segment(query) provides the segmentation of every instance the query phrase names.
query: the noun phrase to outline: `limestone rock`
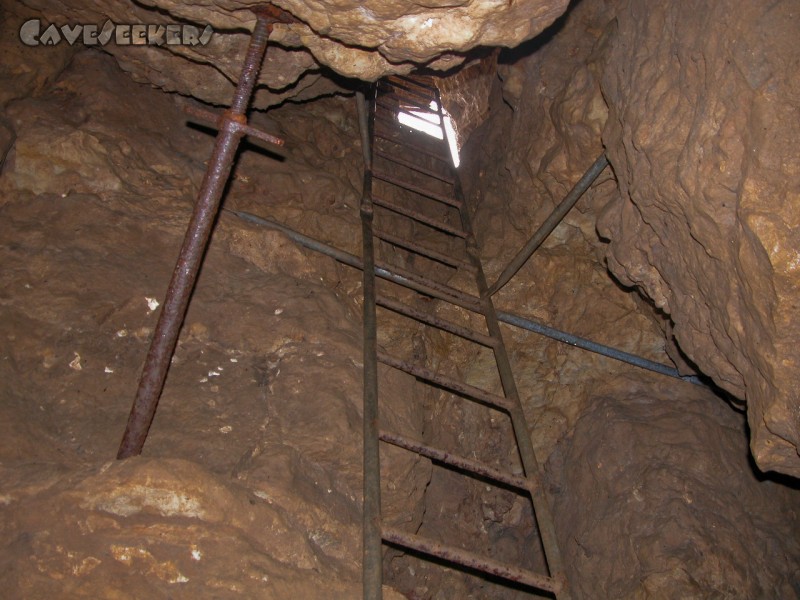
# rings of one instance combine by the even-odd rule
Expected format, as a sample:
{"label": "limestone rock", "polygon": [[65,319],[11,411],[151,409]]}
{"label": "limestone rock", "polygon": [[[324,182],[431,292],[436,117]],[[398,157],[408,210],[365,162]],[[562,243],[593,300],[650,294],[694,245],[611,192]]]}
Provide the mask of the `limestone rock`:
{"label": "limestone rock", "polygon": [[673,321],[675,336],[683,352],[721,387],[747,401],[753,455],[761,468],[800,476],[800,430],[798,360],[799,326],[796,301],[800,292],[800,229],[797,217],[800,204],[800,165],[796,148],[800,87],[797,66],[800,55],[800,13],[795,2],[762,3],[720,0],[700,5],[692,3],[622,2],[601,87],[611,112],[602,137],[619,182],[621,198],[609,204],[597,227],[609,241],[608,266],[625,285],[636,285]]}
{"label": "limestone rock", "polygon": [[762,480],[746,463],[747,451],[743,417],[730,411],[709,393],[695,388],[679,396],[663,390],[650,397],[636,394],[627,397],[599,398],[581,418],[571,437],[563,441],[550,466],[557,482],[553,505],[564,559],[576,599],[605,598],[631,599],[656,598],[798,598],[798,522],[796,518],[796,492],[775,482]]}
{"label": "limestone rock", "polygon": [[[297,18],[294,24],[277,24],[270,38],[274,43],[261,74],[255,105],[261,107],[275,105],[288,98],[301,98],[327,94],[341,89],[333,78],[320,76],[319,71],[326,67],[346,77],[372,81],[388,73],[406,73],[422,63],[438,69],[449,69],[464,61],[463,53],[478,46],[513,46],[539,33],[566,9],[567,0],[527,0],[511,3],[483,0],[416,3],[410,0],[373,0],[365,3],[348,0],[327,0],[320,2],[285,0],[275,3]],[[214,103],[229,104],[249,36],[241,30],[251,30],[256,20],[250,9],[262,3],[258,0],[224,0],[202,5],[169,0],[157,0],[143,3],[128,1],[118,3],[41,0],[24,0],[33,17],[43,17],[59,25],[66,21],[102,24],[108,19],[117,24],[132,23],[162,24],[190,22],[202,28],[209,23],[217,32],[207,45],[134,46],[111,43],[104,46],[138,80]]]}

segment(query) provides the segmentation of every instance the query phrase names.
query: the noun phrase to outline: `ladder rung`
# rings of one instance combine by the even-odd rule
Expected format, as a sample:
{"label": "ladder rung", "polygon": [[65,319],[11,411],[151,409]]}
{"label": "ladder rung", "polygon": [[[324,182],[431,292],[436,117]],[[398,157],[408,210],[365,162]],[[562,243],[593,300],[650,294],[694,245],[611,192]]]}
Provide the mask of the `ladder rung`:
{"label": "ladder rung", "polygon": [[392,79],[384,81],[385,85],[394,88],[395,91],[404,93],[409,96],[414,96],[429,101],[436,101],[436,91],[429,89],[418,89],[412,84],[404,81],[390,80]]}
{"label": "ladder rung", "polygon": [[429,191],[421,187],[404,181],[374,168],[372,177],[421,195],[444,204],[451,206],[460,210],[462,206],[461,202],[448,196]]}
{"label": "ladder rung", "polygon": [[478,461],[456,455],[440,449],[432,447],[403,436],[381,430],[379,434],[379,439],[387,443],[397,446],[426,457],[465,471],[472,473],[523,491],[531,491],[535,486],[534,482],[523,477],[507,473]]}
{"label": "ladder rung", "polygon": [[483,315],[483,306],[480,298],[447,285],[432,280],[403,268],[380,262],[376,262],[376,275],[382,278],[416,291],[439,299]]}
{"label": "ladder rung", "polygon": [[457,547],[443,544],[421,536],[406,533],[392,527],[382,526],[381,531],[384,542],[390,543],[469,568],[538,589],[557,593],[561,587],[560,583],[555,579],[516,567],[510,566],[500,562]]}
{"label": "ladder rung", "polygon": [[378,229],[373,229],[373,234],[380,239],[388,243],[405,249],[414,253],[456,269],[461,268],[474,271],[475,267],[471,264],[466,262],[451,258],[444,254],[427,247],[393,235]]}
{"label": "ladder rung", "polygon": [[[398,112],[402,112],[412,117],[421,119],[440,129],[441,129],[441,125],[438,122],[439,119],[438,114],[422,107],[410,106],[402,106],[384,101],[383,100],[387,96],[383,96],[377,99],[376,104],[379,107],[385,109],[391,116],[396,116]],[[436,117],[437,122],[432,122],[425,118],[426,113]],[[422,113],[422,116],[415,114],[415,112]],[[376,116],[381,114],[376,112]]]}
{"label": "ladder rung", "polygon": [[376,205],[424,224],[430,227],[460,238],[466,238],[467,234],[463,230],[453,227],[435,219],[433,219],[419,212],[385,200],[375,196],[372,201]]}
{"label": "ladder rung", "polygon": [[[374,132],[375,136],[398,145],[405,146],[436,159],[449,164],[451,158],[440,151],[436,151],[426,146],[409,141],[403,138],[408,135],[399,127],[406,127],[395,120],[391,120],[375,117],[381,121],[387,121],[395,128],[388,130],[380,130],[376,128]],[[404,137],[399,138],[391,136],[395,133],[397,133]]]}
{"label": "ladder rung", "polygon": [[374,154],[392,162],[396,163],[418,172],[440,180],[448,184],[454,185],[455,181],[452,177],[438,173],[434,170],[423,167],[412,162],[391,155],[375,148]]}
{"label": "ladder rung", "polygon": [[[407,112],[409,109],[427,113],[439,119],[438,112],[430,108],[430,106],[421,101],[403,97],[394,92],[385,92],[377,97],[376,101],[376,105],[387,109],[394,112],[398,110],[403,110]],[[412,106],[401,106],[401,103]]]}
{"label": "ladder rung", "polygon": [[412,76],[396,74],[389,76],[389,79],[396,79],[418,87],[433,91],[438,91],[438,87],[433,83],[432,79],[425,76],[418,76],[416,75]]}
{"label": "ladder rung", "polygon": [[416,81],[412,79],[400,76],[396,76],[394,77],[390,77],[385,80],[388,85],[401,88],[408,92],[421,96],[431,97],[431,99],[435,99],[439,89],[432,85],[427,85]]}
{"label": "ladder rung", "polygon": [[414,308],[403,303],[383,296],[376,296],[376,304],[383,307],[418,321],[448,332],[490,348],[494,348],[497,343],[496,339],[490,336],[480,333],[447,320]]}
{"label": "ladder rung", "polygon": [[382,352],[378,352],[378,360],[382,363],[420,378],[426,380],[495,409],[508,412],[516,406],[513,402],[501,396],[496,395],[476,387],[458,381],[449,377],[438,374],[426,368],[412,364]]}

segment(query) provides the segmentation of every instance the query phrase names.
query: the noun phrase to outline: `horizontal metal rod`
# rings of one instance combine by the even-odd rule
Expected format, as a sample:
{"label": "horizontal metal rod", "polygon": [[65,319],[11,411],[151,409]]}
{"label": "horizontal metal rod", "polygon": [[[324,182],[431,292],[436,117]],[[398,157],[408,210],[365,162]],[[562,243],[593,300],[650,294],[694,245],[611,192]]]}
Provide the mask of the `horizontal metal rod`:
{"label": "horizontal metal rod", "polygon": [[438,93],[438,89],[433,83],[429,84],[421,83],[411,78],[399,76],[392,76],[387,79],[388,84],[395,87],[399,87],[411,93],[429,96],[432,100],[436,100]]}
{"label": "horizontal metal rod", "polygon": [[374,204],[423,224],[430,227],[459,238],[466,238],[467,234],[462,230],[430,217],[419,211],[407,208],[394,202],[385,200],[376,196],[373,200]]}
{"label": "horizontal metal rod", "polygon": [[[379,262],[375,267],[375,273],[378,277],[424,294],[456,305],[471,311],[481,313],[480,299],[455,288],[428,279],[398,267]],[[363,269],[363,263],[361,258],[304,235],[279,223],[244,212],[223,209],[223,212],[232,214],[243,220],[265,227],[280,231],[299,244],[307,248],[331,257],[340,262],[358,269]]]}
{"label": "horizontal metal rod", "polygon": [[417,89],[409,82],[393,80],[385,81],[387,87],[393,88],[397,94],[403,93],[407,96],[413,96],[429,102],[434,102],[436,99],[435,91],[431,89]]}
{"label": "horizontal metal rod", "polygon": [[[409,148],[432,158],[448,164],[451,159],[449,155],[445,155],[442,150],[434,149],[421,143],[417,143],[408,140],[409,133],[404,130],[398,129],[380,129],[376,128],[374,132],[375,137],[379,138],[392,143]],[[399,122],[395,121],[387,123],[387,119],[381,119],[376,114],[376,123],[380,124],[384,123],[398,126]],[[413,132],[414,129],[408,128],[408,131]],[[425,139],[418,136],[414,136],[420,139]],[[419,134],[423,136],[428,134]]]}
{"label": "horizontal metal rod", "polygon": [[524,477],[505,472],[480,462],[439,449],[397,434],[381,430],[379,434],[380,440],[450,466],[506,485],[522,491],[531,491],[535,486],[534,482]]}
{"label": "horizontal metal rod", "polygon": [[503,397],[437,373],[427,368],[410,363],[379,351],[378,360],[382,363],[449,390],[462,396],[499,411],[508,413],[516,406],[511,401]]}
{"label": "horizontal metal rod", "polygon": [[519,270],[568,213],[584,193],[591,185],[608,164],[605,154],[601,154],[562,201],[552,212],[523,247],[511,261],[498,278],[496,282],[489,288],[489,294],[493,295],[503,287]]}
{"label": "horizontal metal rod", "polygon": [[474,270],[474,267],[470,264],[450,257],[442,253],[428,247],[399,237],[377,229],[373,229],[374,235],[381,240],[393,245],[404,249],[415,254],[426,257],[430,260],[446,265],[455,269],[462,268],[468,270]]}
{"label": "horizontal metal rod", "polygon": [[[678,379],[696,385],[707,387],[697,376],[683,376],[674,368],[601,344],[553,328],[524,317],[503,311],[497,311],[498,320],[507,324],[531,331],[558,341],[663,375]],[[364,268],[360,258],[332,247],[275,222],[246,213],[224,209],[223,212],[230,213],[244,220],[280,231],[302,246],[329,256],[342,263],[360,269]],[[398,276],[381,267],[375,266],[377,275],[404,285],[402,276]]]}
{"label": "horizontal metal rod", "polygon": [[[387,109],[393,113],[402,111],[416,117],[411,111],[428,114],[436,117],[437,113],[420,101],[405,98],[399,95],[392,93],[384,93],[377,98],[376,106]],[[404,105],[399,104],[404,102]]]}
{"label": "horizontal metal rod", "polygon": [[406,316],[417,321],[431,326],[487,347],[492,348],[497,345],[497,340],[487,335],[459,325],[449,320],[416,309],[403,303],[378,294],[377,299],[377,304],[382,307],[392,311]]}
{"label": "horizontal metal rod", "polygon": [[604,345],[561,331],[515,314],[502,311],[497,311],[498,321],[545,336],[560,342],[586,350],[648,370],[697,385],[706,386],[697,376],[681,376],[677,369]]}
{"label": "horizontal metal rod", "polygon": [[420,173],[437,179],[451,185],[454,183],[453,178],[447,175],[439,173],[434,170],[400,158],[387,153],[376,150],[374,153],[382,158],[392,162],[406,167]]}
{"label": "horizontal metal rod", "polygon": [[447,545],[419,536],[403,532],[392,527],[382,526],[382,534],[384,541],[409,549],[442,559],[442,560],[528,586],[534,588],[557,593],[562,588],[558,580],[522,569],[504,564],[500,562],[454,546]]}
{"label": "horizontal metal rod", "polygon": [[[415,112],[423,113],[427,111],[417,108],[417,107],[403,106],[386,101],[378,100],[376,103],[377,107],[385,109],[392,118],[396,119],[401,112],[411,117],[421,119],[427,122],[430,122],[422,116],[415,114]],[[382,121],[386,121],[385,117],[379,113],[375,115],[380,115]],[[434,115],[437,113],[428,113]],[[431,123],[431,125],[436,125],[435,123]]]}
{"label": "horizontal metal rod", "polygon": [[402,188],[455,208],[459,209],[463,208],[461,202],[449,196],[428,190],[423,187],[403,180],[383,171],[375,169],[373,172],[373,177],[380,180]]}

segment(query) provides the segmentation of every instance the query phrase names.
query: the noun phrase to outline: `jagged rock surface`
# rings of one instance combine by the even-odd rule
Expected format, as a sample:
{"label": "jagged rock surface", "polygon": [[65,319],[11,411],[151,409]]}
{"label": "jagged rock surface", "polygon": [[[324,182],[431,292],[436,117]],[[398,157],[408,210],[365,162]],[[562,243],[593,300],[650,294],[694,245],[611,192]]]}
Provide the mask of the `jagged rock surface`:
{"label": "jagged rock surface", "polygon": [[800,201],[800,163],[796,149],[800,103],[800,13],[795,2],[734,2],[720,0],[700,5],[687,2],[658,3],[622,2],[617,10],[601,87],[611,113],[602,136],[619,182],[621,198],[609,203],[597,227],[609,241],[608,266],[624,284],[638,286],[674,323],[673,331],[682,351],[721,387],[747,401],[752,451],[760,468],[800,476],[800,381],[797,350],[800,334],[797,312],[800,293],[800,229],[797,218]]}
{"label": "jagged rock surface", "polygon": [[[444,70],[464,62],[464,53],[478,46],[513,46],[536,35],[564,11],[567,0],[525,0],[509,3],[486,0],[431,2],[403,0],[359,2],[348,0],[326,0],[322,2],[283,0],[275,3],[298,19],[294,24],[277,24],[270,38],[274,45],[268,52],[254,104],[263,108],[290,98],[305,99],[341,90],[338,80],[320,72],[329,69],[348,78],[374,80],[388,73],[407,73],[421,63]],[[166,0],[143,3],[128,1],[115,3],[27,0],[15,10],[21,18],[43,16],[53,22],[104,23],[108,18],[114,22],[160,24],[187,22],[203,26],[210,23],[218,32],[206,46],[127,46],[110,43],[104,47],[137,79],[212,103],[229,104],[248,40],[255,19],[250,9],[263,3],[259,0],[222,0],[212,3],[196,4]]]}

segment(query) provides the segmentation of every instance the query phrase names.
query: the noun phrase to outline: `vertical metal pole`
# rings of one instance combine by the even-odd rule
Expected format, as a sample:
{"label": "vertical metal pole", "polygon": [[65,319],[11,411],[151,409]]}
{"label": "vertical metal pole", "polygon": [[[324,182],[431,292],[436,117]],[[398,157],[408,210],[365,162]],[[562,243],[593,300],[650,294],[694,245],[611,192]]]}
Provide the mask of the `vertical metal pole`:
{"label": "vertical metal pole", "polygon": [[363,596],[365,600],[382,600],[382,552],[379,429],[377,351],[376,289],[373,230],[372,232],[373,210],[371,193],[372,173],[370,114],[364,94],[358,91],[357,96],[358,112],[365,166],[364,185],[361,207],[363,262],[363,323],[364,327],[363,366],[364,387],[363,398],[364,421],[363,426],[364,471],[363,488]]}
{"label": "vertical metal pole", "polygon": [[246,124],[245,116],[266,50],[267,41],[272,28],[273,17],[265,11],[258,11],[256,25],[249,44],[244,65],[230,110],[224,116],[198,197],[168,289],[142,373],[137,392],[117,456],[122,459],[140,454],[156,411],[178,337],[218,210],[225,186],[229,178],[234,158],[242,135],[241,125]]}

